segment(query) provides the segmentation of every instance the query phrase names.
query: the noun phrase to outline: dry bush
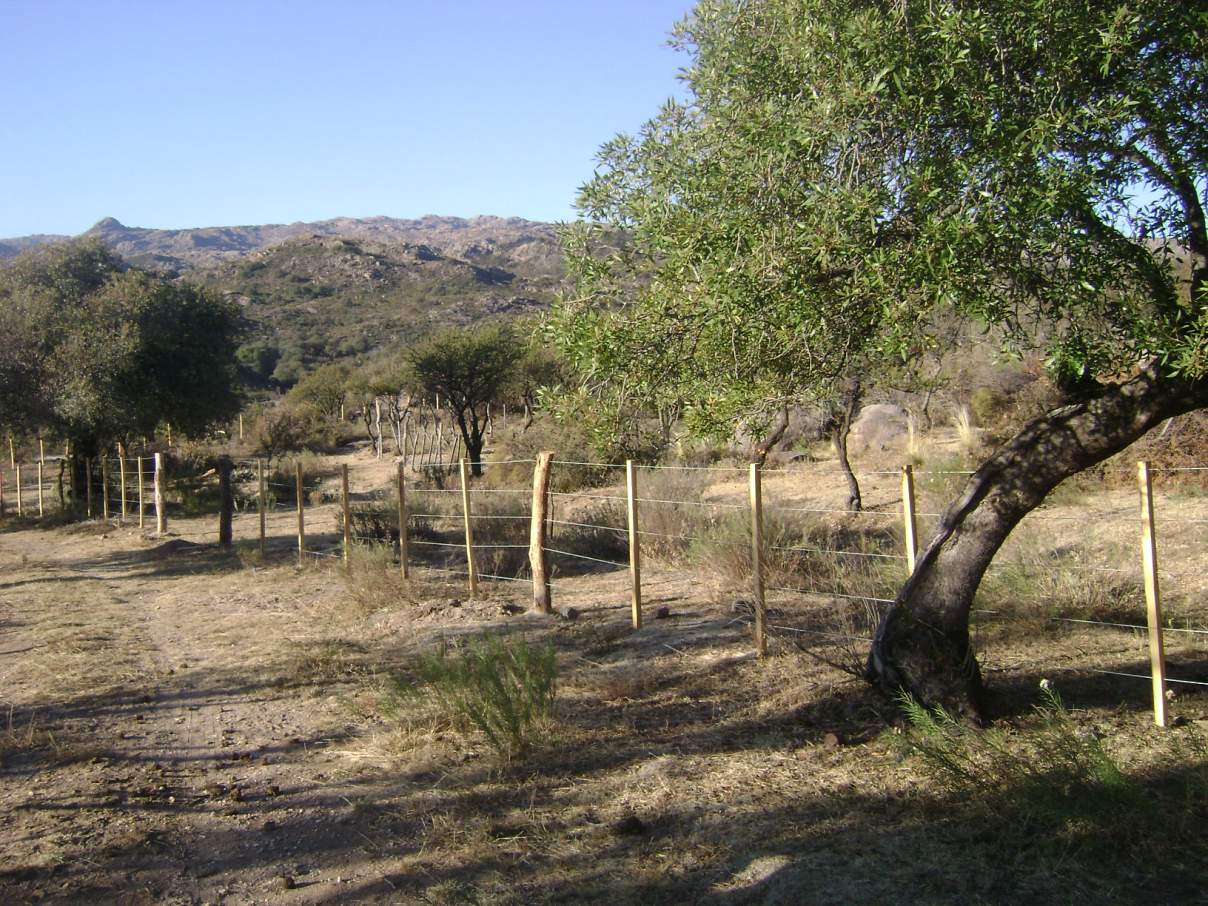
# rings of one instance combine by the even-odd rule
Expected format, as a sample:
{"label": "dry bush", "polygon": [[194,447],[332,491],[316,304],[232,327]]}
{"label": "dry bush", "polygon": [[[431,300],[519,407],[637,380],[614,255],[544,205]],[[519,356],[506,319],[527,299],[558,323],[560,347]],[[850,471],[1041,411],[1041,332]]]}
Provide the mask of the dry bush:
{"label": "dry bush", "polygon": [[533,463],[540,452],[553,451],[557,463],[551,469],[551,489],[557,492],[570,492],[603,484],[616,480],[618,471],[608,465],[581,465],[585,463],[612,462],[592,448],[588,434],[577,425],[567,422],[555,422],[551,419],[541,417],[527,431],[515,430],[496,442],[493,458],[504,461],[521,460],[494,465],[486,464],[484,479],[489,487],[532,487]]}
{"label": "dry bush", "polygon": [[1024,551],[1011,556],[999,558],[985,576],[978,591],[978,607],[993,611],[1016,627],[1029,632],[1052,627],[1055,618],[1080,619],[1113,622],[1135,622],[1136,615],[1144,612],[1144,597],[1142,585],[1134,578],[1118,573],[1083,568],[1035,551]]}
{"label": "dry bush", "polygon": [[1208,466],[1208,411],[1198,410],[1175,418],[1149,433],[1104,464],[1102,471],[1104,479],[1112,487],[1136,487],[1136,461],[1144,460],[1150,463],[1154,483],[1161,486],[1201,492],[1205,489],[1205,472],[1170,472],[1162,470],[1194,468]]}
{"label": "dry bush", "polygon": [[340,638],[324,638],[296,642],[290,653],[287,674],[294,681],[308,683],[334,682],[359,678],[366,673],[365,658],[368,649],[360,643]]}

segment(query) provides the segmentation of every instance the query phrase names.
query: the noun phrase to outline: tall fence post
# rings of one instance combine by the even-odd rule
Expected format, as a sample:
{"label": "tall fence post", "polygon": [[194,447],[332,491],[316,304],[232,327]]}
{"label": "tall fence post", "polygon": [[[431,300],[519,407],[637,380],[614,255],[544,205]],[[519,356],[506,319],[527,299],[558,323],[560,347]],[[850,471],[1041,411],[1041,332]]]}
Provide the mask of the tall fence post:
{"label": "tall fence post", "polygon": [[468,463],[463,457],[459,462],[464,521],[470,596],[473,598],[477,596],[477,573],[473,542],[472,517],[469,486]]}
{"label": "tall fence post", "polygon": [[767,654],[767,637],[765,595],[763,571],[763,531],[761,469],[759,463],[750,463],[750,491],[753,594],[755,598],[755,631],[758,656],[763,659]]}
{"label": "tall fence post", "polygon": [[124,525],[127,520],[128,511],[127,496],[127,475],[125,451],[123,446],[119,451],[119,479],[121,500],[120,513],[120,524]]}
{"label": "tall fence post", "polygon": [[1138,476],[1142,530],[1142,562],[1147,608],[1147,618],[1153,692],[1154,722],[1160,727],[1167,727],[1167,715],[1165,663],[1159,590],[1152,485],[1148,462],[1142,460],[1138,465]]}
{"label": "tall fence post", "polygon": [[409,578],[408,549],[408,522],[405,491],[405,479],[406,457],[404,453],[404,461],[399,463],[397,475],[397,495],[399,539],[399,553],[401,577],[405,579]]}
{"label": "tall fence post", "polygon": [[138,484],[138,524],[140,529],[145,528],[145,490],[144,457],[140,456],[137,460]]}
{"label": "tall fence post", "polygon": [[154,469],[153,478],[153,495],[156,518],[156,531],[159,536],[167,533],[167,519],[166,504],[164,496],[163,465],[163,455],[157,451],[154,455],[153,464]]}
{"label": "tall fence post", "polygon": [[297,523],[298,563],[299,567],[304,566],[305,548],[304,496],[303,469],[300,461],[295,464],[295,480]]}
{"label": "tall fence post", "polygon": [[16,490],[16,500],[17,514],[19,517],[24,515],[21,464],[17,462],[14,466]]}
{"label": "tall fence post", "polygon": [[916,565],[918,545],[915,488],[913,469],[909,463],[902,467],[902,500],[905,546],[908,571],[908,575],[912,575]]}
{"label": "tall fence post", "polygon": [[234,500],[232,481],[233,463],[231,459],[224,455],[217,460],[216,466],[219,478],[220,504],[218,542],[221,547],[230,547],[233,542],[233,522]]}
{"label": "tall fence post", "polygon": [[93,514],[93,500],[92,461],[92,457],[85,457],[85,463],[86,507],[86,517],[91,518]]}
{"label": "tall fence post", "polygon": [[546,552],[546,504],[550,482],[552,452],[539,452],[535,463],[532,498],[529,555],[533,585],[533,606],[539,613],[548,614],[552,612],[552,600]]}
{"label": "tall fence post", "polygon": [[259,531],[259,538],[258,547],[261,559],[265,557],[266,501],[266,483],[263,459],[257,459],[257,500]]}
{"label": "tall fence post", "polygon": [[640,629],[642,625],[641,562],[640,551],[639,520],[637,483],[637,471],[633,460],[626,460],[626,485],[627,517],[631,582],[631,624],[634,629]]}
{"label": "tall fence post", "polygon": [[109,483],[109,468],[107,455],[102,454],[101,459],[101,487],[102,517],[107,523],[110,517]]}
{"label": "tall fence post", "polygon": [[38,514],[39,518],[43,518],[45,514],[44,505],[44,493],[43,489],[44,475],[44,462],[40,459],[37,465],[38,489]]}
{"label": "tall fence post", "polygon": [[349,472],[347,464],[343,464],[341,468],[342,520],[343,524],[343,561],[346,569],[349,565],[352,539],[351,528],[351,516],[349,494]]}

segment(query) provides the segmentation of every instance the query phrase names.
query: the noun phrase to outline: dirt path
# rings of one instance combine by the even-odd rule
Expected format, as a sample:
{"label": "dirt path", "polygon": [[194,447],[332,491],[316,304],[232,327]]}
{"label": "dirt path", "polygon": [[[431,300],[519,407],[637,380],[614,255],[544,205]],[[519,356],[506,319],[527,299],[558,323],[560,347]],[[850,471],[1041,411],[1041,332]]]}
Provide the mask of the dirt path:
{"label": "dirt path", "polygon": [[[330,840],[349,836],[346,819],[357,793],[344,765],[335,779],[330,745],[347,735],[339,679],[316,695],[312,673],[327,670],[323,643],[300,631],[323,601],[306,572],[283,566],[250,573],[232,556],[179,539],[157,542],[127,531],[56,533],[52,552],[45,532],[8,532],[0,543],[0,587],[3,596],[0,647],[7,730],[0,806],[12,821],[1,855],[0,901],[259,902],[293,883],[292,903],[337,899],[354,883],[365,894],[365,879]],[[340,627],[326,621],[338,652]]]}

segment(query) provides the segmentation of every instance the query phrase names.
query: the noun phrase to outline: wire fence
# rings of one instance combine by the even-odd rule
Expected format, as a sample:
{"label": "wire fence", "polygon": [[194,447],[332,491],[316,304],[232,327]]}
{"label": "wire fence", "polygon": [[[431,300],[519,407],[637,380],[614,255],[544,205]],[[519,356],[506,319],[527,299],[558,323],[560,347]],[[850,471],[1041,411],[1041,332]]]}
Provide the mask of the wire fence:
{"label": "wire fence", "polygon": [[[547,458],[483,462],[481,479],[470,480],[466,460],[428,463],[422,473],[360,488],[295,462],[232,461],[226,473],[168,477],[156,474],[156,458],[107,457],[87,462],[82,475],[53,463],[0,469],[0,513],[46,516],[52,505],[124,523],[162,517],[159,477],[183,513],[182,488],[190,482],[194,496],[217,493],[236,542],[253,542],[264,556],[293,556],[300,563],[351,561],[358,546],[384,547],[402,574],[414,569],[466,580],[473,595],[529,586],[547,610],[563,600],[579,608],[629,608],[634,627],[641,627],[653,595],[662,601],[700,596],[704,585],[733,592],[746,609],[733,623],[751,626],[761,653],[772,639],[796,639],[795,644],[867,644],[923,552],[921,545],[944,517],[942,505],[972,472],[948,469],[874,469],[857,473],[865,492],[865,507],[850,509],[841,472],[809,468],[621,464]],[[1142,470],[1140,519],[1135,490],[1104,486],[1064,494],[1027,515],[986,571],[979,594],[1006,603],[973,607],[974,626],[1017,619],[1022,610],[1048,611],[1041,622],[1078,631],[1116,633],[1150,654],[1151,672],[1095,666],[1091,673],[1150,680],[1158,688],[1208,685],[1208,621],[1196,604],[1208,583],[1202,560],[1203,526],[1208,525],[1208,495],[1189,490],[1153,493],[1152,473],[1182,473],[1193,482],[1208,466]],[[570,470],[587,467],[605,477],[594,487],[569,486]],[[1157,557],[1158,536],[1181,565],[1174,570]],[[1165,647],[1175,652],[1173,675],[1166,676]]]}

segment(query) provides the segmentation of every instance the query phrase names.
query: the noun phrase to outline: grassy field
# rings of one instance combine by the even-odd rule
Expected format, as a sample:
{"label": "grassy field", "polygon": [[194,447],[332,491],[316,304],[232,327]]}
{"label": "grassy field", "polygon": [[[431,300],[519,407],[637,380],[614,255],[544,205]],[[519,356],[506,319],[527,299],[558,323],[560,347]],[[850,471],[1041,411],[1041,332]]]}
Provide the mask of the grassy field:
{"label": "grassy field", "polygon": [[[288,508],[271,513],[268,556],[256,554],[254,515],[238,515],[234,551],[217,550],[212,515],[174,517],[168,538],[95,523],[54,529],[10,521],[0,534],[0,675],[2,679],[0,897],[4,902],[253,903],[817,903],[1202,902],[1203,821],[1208,815],[1204,687],[1172,686],[1177,728],[1154,729],[1147,680],[1148,664],[1142,632],[1098,623],[1143,624],[1135,485],[1105,477],[1063,489],[1016,533],[984,586],[974,624],[995,718],[990,734],[973,734],[917,714],[915,724],[854,676],[876,606],[833,595],[890,596],[901,575],[897,473],[865,464],[866,516],[801,511],[840,510],[845,489],[827,461],[767,474],[765,492],[774,538],[769,598],[775,629],[769,659],[755,659],[748,626],[742,471],[644,473],[644,495],[712,505],[647,506],[646,627],[628,627],[628,572],[606,563],[555,557],[554,605],[576,609],[575,619],[528,614],[526,584],[488,581],[472,601],[457,570],[456,548],[418,548],[414,578],[404,583],[388,550],[363,546],[347,570],[327,556],[296,566]],[[484,633],[553,647],[557,681],[552,709],[520,727],[520,749],[503,755],[452,700],[421,681],[435,657],[450,670]],[[1159,485],[1159,539],[1170,626],[1207,629],[1203,551],[1208,500],[1191,481]],[[604,530],[557,525],[552,547],[617,562],[615,483],[555,498],[557,520],[605,525]],[[362,506],[388,494],[393,465],[352,453],[322,461],[309,538],[316,551],[337,548],[333,468],[347,462]],[[1208,635],[1168,633],[1171,676],[1208,682]],[[920,510],[933,514],[960,477],[922,469]],[[483,515],[522,514],[525,495],[481,494]],[[484,490],[523,490],[524,470],[488,472]],[[457,528],[434,518],[420,537],[455,544]],[[508,548],[497,548],[489,567],[504,576],[521,565]],[[517,528],[483,530],[479,543],[511,544]],[[432,513],[453,512],[457,494],[428,493]]]}

